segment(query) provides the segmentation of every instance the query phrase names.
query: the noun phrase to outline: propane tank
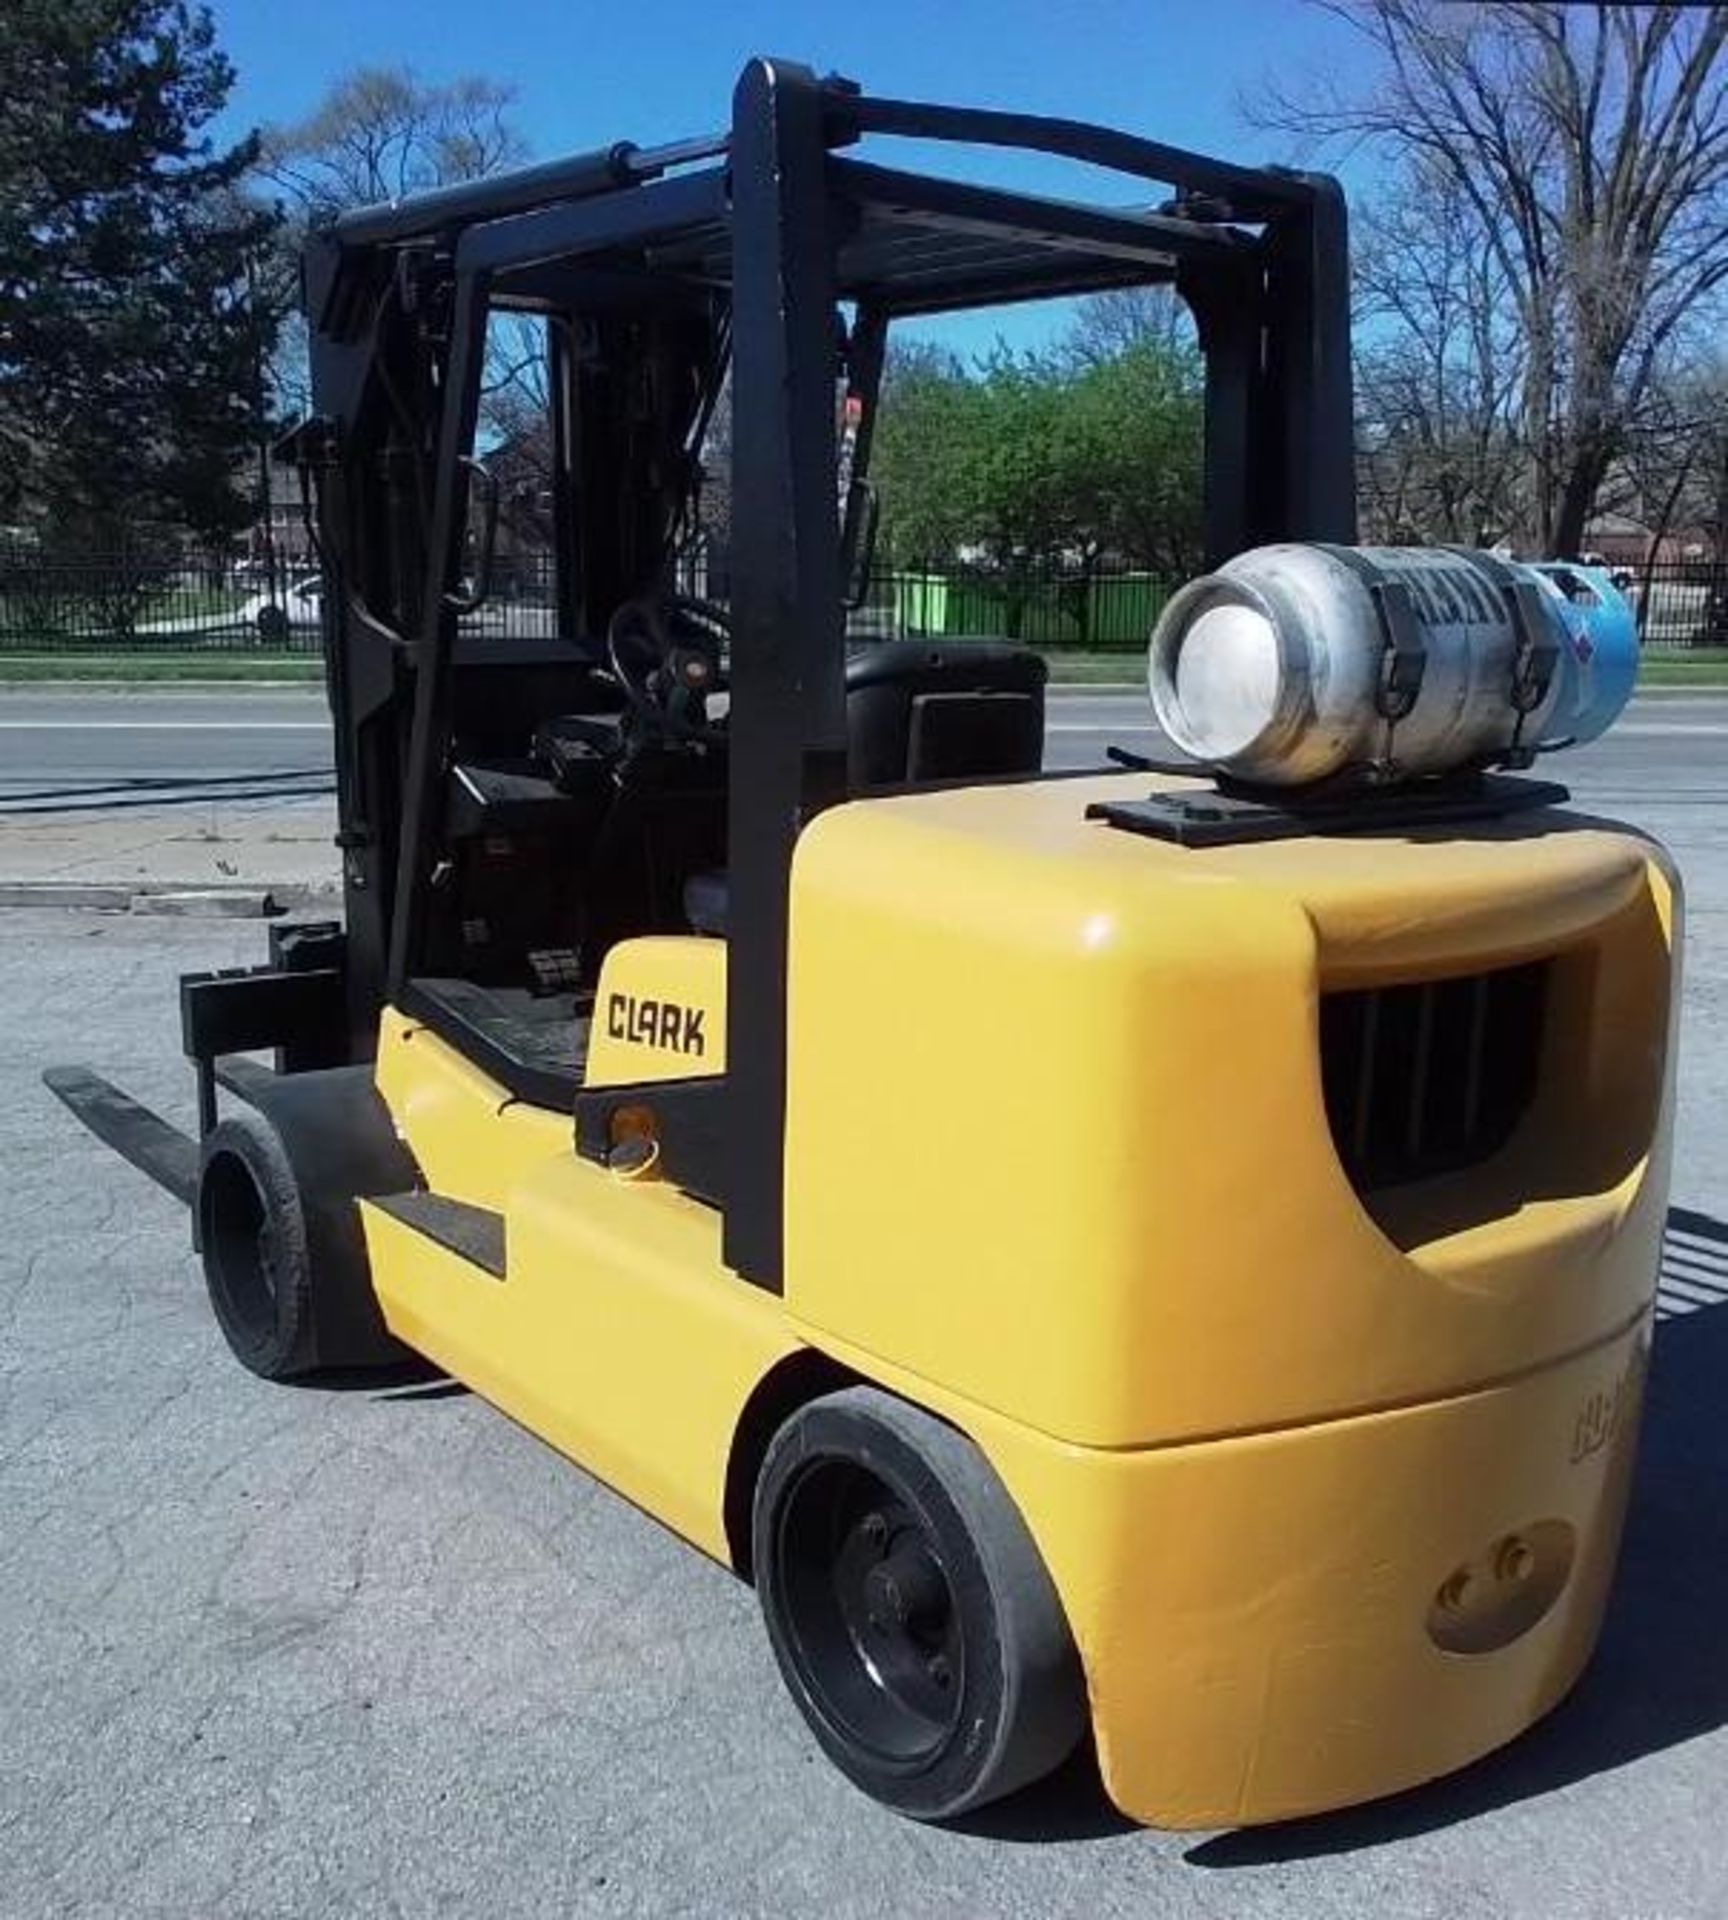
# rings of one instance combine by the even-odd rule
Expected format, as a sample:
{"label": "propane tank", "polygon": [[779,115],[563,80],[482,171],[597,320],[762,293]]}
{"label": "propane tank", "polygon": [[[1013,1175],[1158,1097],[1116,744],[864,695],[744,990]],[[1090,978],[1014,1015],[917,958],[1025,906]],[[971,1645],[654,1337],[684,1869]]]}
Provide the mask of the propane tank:
{"label": "propane tank", "polygon": [[1531,563],[1530,567],[1560,595],[1571,640],[1558,659],[1564,682],[1556,713],[1568,744],[1580,744],[1599,737],[1624,709],[1635,687],[1640,647],[1635,613],[1605,569],[1566,562]]}
{"label": "propane tank", "polygon": [[1468,550],[1291,544],[1254,548],[1179,590],[1158,621],[1149,649],[1148,685],[1159,722],[1175,743],[1200,761],[1245,781],[1290,787],[1371,766],[1383,780],[1440,774],[1597,736],[1623,709],[1636,674],[1637,636],[1631,610],[1600,570],[1558,565],[1533,567]]}

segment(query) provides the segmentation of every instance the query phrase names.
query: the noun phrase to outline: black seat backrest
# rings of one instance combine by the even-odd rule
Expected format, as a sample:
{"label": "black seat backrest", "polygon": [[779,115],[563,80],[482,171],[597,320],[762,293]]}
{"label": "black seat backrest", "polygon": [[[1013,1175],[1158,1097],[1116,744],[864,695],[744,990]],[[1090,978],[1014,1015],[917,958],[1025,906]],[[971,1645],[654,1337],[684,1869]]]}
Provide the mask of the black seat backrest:
{"label": "black seat backrest", "polygon": [[893,640],[867,644],[849,653],[846,667],[849,783],[854,790],[913,782],[1034,773],[1042,766],[1046,666],[1037,652],[1003,641]]}

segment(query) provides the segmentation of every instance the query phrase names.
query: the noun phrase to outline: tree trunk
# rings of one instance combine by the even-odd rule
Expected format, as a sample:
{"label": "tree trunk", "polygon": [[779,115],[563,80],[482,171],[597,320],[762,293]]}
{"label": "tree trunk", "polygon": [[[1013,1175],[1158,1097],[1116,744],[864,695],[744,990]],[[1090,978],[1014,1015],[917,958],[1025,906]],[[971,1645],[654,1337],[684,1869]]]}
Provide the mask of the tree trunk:
{"label": "tree trunk", "polygon": [[1605,444],[1598,442],[1573,451],[1559,486],[1550,544],[1545,557],[1576,558],[1582,553],[1585,529],[1609,466],[1611,451]]}

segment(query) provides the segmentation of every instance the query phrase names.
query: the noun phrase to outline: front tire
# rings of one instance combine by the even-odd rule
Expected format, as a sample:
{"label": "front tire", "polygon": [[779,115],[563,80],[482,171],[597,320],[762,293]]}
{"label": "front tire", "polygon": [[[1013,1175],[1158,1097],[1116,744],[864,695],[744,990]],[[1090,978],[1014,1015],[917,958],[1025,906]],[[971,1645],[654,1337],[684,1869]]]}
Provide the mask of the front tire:
{"label": "front tire", "polygon": [[[414,1356],[388,1333],[373,1291],[356,1201],[350,1191],[326,1191],[294,1158],[281,1130],[262,1113],[247,1110],[223,1118],[203,1140],[197,1206],[198,1238],[212,1311],[234,1355],[250,1372],[280,1382],[325,1370],[396,1368],[413,1363]],[[338,1114],[331,1112],[331,1135],[339,1137]]]}
{"label": "front tire", "polygon": [[312,1266],[305,1216],[293,1170],[277,1132],[259,1117],[248,1113],[224,1119],[204,1138],[197,1203],[200,1246],[212,1311],[234,1355],[251,1371],[269,1380],[287,1380],[315,1367],[312,1296]]}
{"label": "front tire", "polygon": [[753,1560],[766,1627],[783,1678],[820,1744],[843,1773],[876,1799],[920,1820],[950,1819],[1040,1779],[1070,1754],[1087,1727],[1087,1705],[1081,1666],[1056,1591],[1021,1515],[981,1450],[946,1422],[878,1390],[857,1387],[814,1401],[791,1416],[770,1445],[755,1491]]}

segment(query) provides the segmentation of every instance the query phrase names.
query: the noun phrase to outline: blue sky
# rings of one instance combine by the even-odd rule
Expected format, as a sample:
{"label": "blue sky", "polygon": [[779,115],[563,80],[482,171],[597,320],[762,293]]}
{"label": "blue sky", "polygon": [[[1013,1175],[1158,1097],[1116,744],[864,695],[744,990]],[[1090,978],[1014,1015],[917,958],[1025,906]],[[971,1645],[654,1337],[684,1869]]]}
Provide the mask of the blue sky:
{"label": "blue sky", "polygon": [[[627,137],[645,144],[721,126],[739,66],[753,52],[777,53],[850,75],[872,91],[1085,117],[1248,162],[1296,158],[1282,138],[1251,126],[1239,102],[1270,74],[1334,68],[1352,57],[1352,35],[1335,20],[1295,0],[858,0],[841,4],[771,0],[590,5],[570,0],[213,0],[219,38],[239,72],[223,132],[302,117],[335,80],[357,66],[408,63],[428,80],[482,73],[518,89],[520,126],[540,157]],[[1031,158],[1008,167],[993,161],[991,177],[1050,192],[1087,190],[1076,170]],[[1001,321],[993,316],[984,331],[966,328],[955,337],[966,345],[983,345]],[[1107,184],[1093,187],[1102,197],[1131,198]],[[1345,170],[1354,186],[1365,176],[1359,162]]]}

